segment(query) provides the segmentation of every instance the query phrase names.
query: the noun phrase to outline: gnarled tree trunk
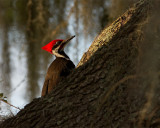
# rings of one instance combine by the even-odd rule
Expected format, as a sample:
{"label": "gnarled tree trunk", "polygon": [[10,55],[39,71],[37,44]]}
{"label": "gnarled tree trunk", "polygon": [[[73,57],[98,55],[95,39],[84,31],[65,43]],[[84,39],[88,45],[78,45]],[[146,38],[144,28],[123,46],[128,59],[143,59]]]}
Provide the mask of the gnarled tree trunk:
{"label": "gnarled tree trunk", "polygon": [[[158,127],[158,121],[160,113],[158,113],[159,109],[156,104],[150,108],[148,104],[148,100],[145,94],[146,91],[151,89],[148,83],[149,79],[147,79],[149,74],[137,73],[137,69],[136,67],[139,63],[140,50],[139,45],[142,41],[142,37],[139,31],[148,14],[150,2],[147,0],[142,0],[136,4],[120,17],[112,24],[107,28],[102,31],[92,44],[87,53],[85,53],[77,68],[64,80],[55,87],[52,93],[44,97],[35,99],[15,116],[3,122],[0,126],[2,128],[11,128],[9,127],[19,128],[23,127],[28,128],[66,128],[71,127],[75,128],[102,127],[114,127],[112,128],[121,127],[142,127],[140,126],[149,127]],[[149,112],[150,116],[146,116]]]}

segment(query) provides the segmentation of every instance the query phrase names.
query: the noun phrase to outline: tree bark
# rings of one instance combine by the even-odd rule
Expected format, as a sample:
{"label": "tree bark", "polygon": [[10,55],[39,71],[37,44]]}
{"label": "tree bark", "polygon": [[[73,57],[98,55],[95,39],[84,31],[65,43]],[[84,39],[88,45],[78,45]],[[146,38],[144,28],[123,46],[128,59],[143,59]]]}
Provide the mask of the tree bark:
{"label": "tree bark", "polygon": [[[0,126],[2,128],[52,128],[66,128],[71,127],[75,128],[102,127],[111,127],[116,128],[121,127],[125,128],[132,127],[158,127],[158,121],[160,117],[159,109],[156,105],[150,110],[146,109],[147,101],[145,93],[149,88],[146,77],[142,74],[137,74],[137,69],[136,67],[139,61],[139,54],[140,52],[139,45],[142,41],[142,36],[139,31],[147,17],[150,9],[150,2],[147,0],[142,0],[136,4],[120,17],[112,24],[107,28],[102,31],[92,44],[87,53],[83,57],[78,66],[69,76],[58,84],[54,89],[52,93],[44,97],[35,99],[27,105],[15,116],[4,121]],[[151,114],[149,116],[145,116],[146,112]]]}
{"label": "tree bark", "polygon": [[148,7],[149,1],[141,0],[140,1],[127,11],[110,25],[110,26],[103,30],[95,39],[89,49],[83,56],[77,67],[78,67],[87,61],[98,49],[104,45],[105,45],[115,38],[119,39],[118,38],[118,36],[120,37],[124,35],[122,34],[129,34],[126,32],[134,31],[134,29],[136,29],[138,24],[146,19],[148,10]]}

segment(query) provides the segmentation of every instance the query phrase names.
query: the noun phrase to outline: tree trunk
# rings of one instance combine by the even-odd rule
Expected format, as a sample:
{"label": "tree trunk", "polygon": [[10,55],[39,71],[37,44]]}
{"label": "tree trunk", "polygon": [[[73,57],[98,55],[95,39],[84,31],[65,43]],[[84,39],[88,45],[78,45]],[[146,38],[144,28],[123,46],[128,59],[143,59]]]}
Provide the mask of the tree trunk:
{"label": "tree trunk", "polygon": [[[159,109],[156,104],[150,108],[148,106],[148,100],[146,96],[146,91],[150,90],[149,79],[147,79],[149,74],[137,74],[137,66],[139,62],[140,49],[139,46],[142,41],[142,35],[139,31],[147,17],[150,3],[148,0],[142,0],[136,4],[120,17],[112,24],[108,28],[104,29],[100,35],[95,40],[92,44],[87,53],[85,53],[77,68],[65,79],[58,84],[54,89],[52,93],[44,97],[35,99],[15,116],[4,121],[0,126],[2,128],[43,128],[80,128],[97,127],[95,128],[104,127],[111,127],[116,128],[121,127],[125,128],[132,127],[158,127],[158,121],[160,117]],[[145,115],[149,113],[149,117]],[[158,76],[160,73],[157,73]]]}

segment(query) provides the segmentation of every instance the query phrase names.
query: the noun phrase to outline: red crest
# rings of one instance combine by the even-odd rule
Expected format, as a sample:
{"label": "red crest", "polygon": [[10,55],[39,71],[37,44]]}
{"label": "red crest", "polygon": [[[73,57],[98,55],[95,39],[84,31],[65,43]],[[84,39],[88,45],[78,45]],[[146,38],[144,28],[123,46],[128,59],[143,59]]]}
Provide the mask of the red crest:
{"label": "red crest", "polygon": [[42,47],[42,49],[47,51],[51,53],[52,55],[52,48],[56,43],[58,41],[64,41],[61,39],[55,39],[57,40],[52,40],[51,42],[46,45]]}

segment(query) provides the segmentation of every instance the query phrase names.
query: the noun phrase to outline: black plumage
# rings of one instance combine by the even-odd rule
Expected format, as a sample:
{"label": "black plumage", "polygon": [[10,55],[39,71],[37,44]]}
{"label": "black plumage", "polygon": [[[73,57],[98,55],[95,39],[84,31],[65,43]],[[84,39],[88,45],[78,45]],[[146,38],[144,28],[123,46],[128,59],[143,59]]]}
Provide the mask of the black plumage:
{"label": "black plumage", "polygon": [[[59,82],[59,81],[63,79],[70,74],[70,73],[75,67],[75,66],[68,56],[67,56],[63,50],[65,45],[73,38],[76,36],[72,36],[72,37],[66,40],[61,41],[53,40],[50,44],[43,47],[44,50],[48,51],[56,56],[56,58],[50,65],[47,72],[44,83],[42,90],[41,96],[44,96],[50,93],[53,89]],[[50,47],[52,43],[53,43],[53,45],[51,49]]]}

